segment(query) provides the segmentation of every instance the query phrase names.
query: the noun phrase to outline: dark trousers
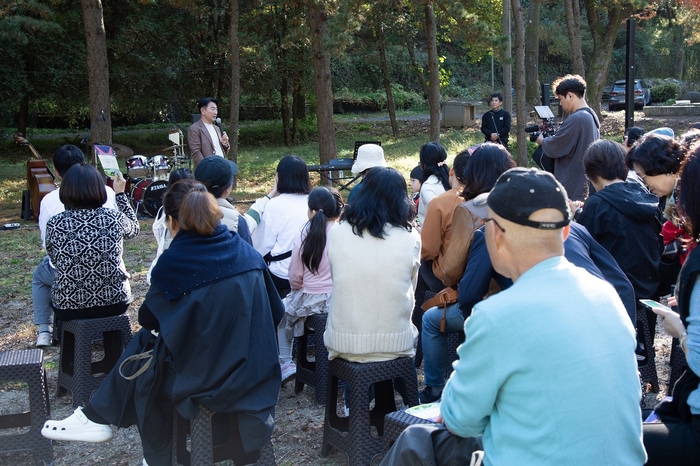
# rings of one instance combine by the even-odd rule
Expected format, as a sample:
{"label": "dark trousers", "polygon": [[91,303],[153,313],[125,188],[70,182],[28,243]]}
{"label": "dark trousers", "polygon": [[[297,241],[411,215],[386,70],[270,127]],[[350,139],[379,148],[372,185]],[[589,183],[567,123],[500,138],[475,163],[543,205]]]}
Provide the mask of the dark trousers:
{"label": "dark trousers", "polygon": [[441,280],[436,277],[432,270],[432,265],[433,261],[429,260],[421,261],[415,293],[415,301],[414,310],[412,314],[412,322],[420,332],[422,325],[422,316],[423,312],[421,307],[425,300],[425,294],[429,291],[438,292],[445,288],[445,287]]}
{"label": "dark trousers", "polygon": [[700,415],[694,415],[690,423],[681,422],[643,423],[643,441],[648,457],[647,466],[663,466],[670,465],[679,466],[700,464]]}
{"label": "dark trousers", "polygon": [[473,451],[483,450],[481,437],[469,438],[462,438],[450,433],[443,424],[417,424],[408,427],[399,437],[382,461],[380,466],[460,466],[469,465]]}

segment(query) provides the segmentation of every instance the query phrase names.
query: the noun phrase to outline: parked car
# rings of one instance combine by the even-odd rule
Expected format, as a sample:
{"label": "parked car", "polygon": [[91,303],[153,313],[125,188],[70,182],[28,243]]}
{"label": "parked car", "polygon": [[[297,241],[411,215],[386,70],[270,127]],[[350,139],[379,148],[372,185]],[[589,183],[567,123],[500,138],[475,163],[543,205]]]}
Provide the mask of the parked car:
{"label": "parked car", "polygon": [[609,101],[610,95],[611,89],[612,91],[613,86],[605,86],[603,90],[602,97],[602,101],[605,102]]}
{"label": "parked car", "polygon": [[[610,96],[608,102],[608,107],[610,111],[620,110],[625,108],[626,100],[625,101],[626,80],[619,80],[614,83],[615,84],[610,92]],[[635,109],[641,109],[651,102],[650,88],[642,79],[635,79],[634,96],[634,103]]]}

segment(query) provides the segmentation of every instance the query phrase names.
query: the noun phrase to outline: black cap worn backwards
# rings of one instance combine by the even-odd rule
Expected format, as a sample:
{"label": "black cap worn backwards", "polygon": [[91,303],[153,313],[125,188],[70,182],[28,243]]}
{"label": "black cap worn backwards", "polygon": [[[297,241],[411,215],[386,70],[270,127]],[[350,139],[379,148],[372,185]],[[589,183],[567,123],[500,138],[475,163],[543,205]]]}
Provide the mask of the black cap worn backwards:
{"label": "black cap worn backwards", "polygon": [[[488,206],[499,216],[514,223],[534,228],[550,230],[562,228],[570,223],[571,213],[568,203],[566,190],[550,173],[541,170],[516,167],[505,172],[500,176],[487,199]],[[529,217],[537,210],[552,208],[562,212],[564,220],[557,222],[542,222],[530,220]]]}

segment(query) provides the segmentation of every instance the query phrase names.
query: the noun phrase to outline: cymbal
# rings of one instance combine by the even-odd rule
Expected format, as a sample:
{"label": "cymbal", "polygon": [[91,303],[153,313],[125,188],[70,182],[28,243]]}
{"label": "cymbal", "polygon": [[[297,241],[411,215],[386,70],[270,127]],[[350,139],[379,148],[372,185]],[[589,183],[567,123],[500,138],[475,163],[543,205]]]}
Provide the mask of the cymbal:
{"label": "cymbal", "polygon": [[175,145],[164,148],[159,151],[161,151],[163,152],[176,149],[185,147],[184,143],[180,145]]}
{"label": "cymbal", "polygon": [[111,144],[111,146],[114,150],[117,156],[125,157],[129,157],[133,155],[134,155],[134,151],[130,148],[124,145],[116,144]]}

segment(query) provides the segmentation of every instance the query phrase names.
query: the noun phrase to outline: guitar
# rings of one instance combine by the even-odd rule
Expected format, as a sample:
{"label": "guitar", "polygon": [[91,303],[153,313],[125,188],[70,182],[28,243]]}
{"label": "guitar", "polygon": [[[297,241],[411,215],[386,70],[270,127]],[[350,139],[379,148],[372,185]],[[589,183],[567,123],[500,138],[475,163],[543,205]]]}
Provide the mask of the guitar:
{"label": "guitar", "polygon": [[41,201],[46,194],[58,188],[55,183],[56,177],[47,165],[46,160],[42,158],[30,142],[18,132],[13,135],[14,141],[19,145],[28,146],[35,158],[27,161],[27,188],[29,193],[32,210],[35,220],[39,220],[40,206]]}

